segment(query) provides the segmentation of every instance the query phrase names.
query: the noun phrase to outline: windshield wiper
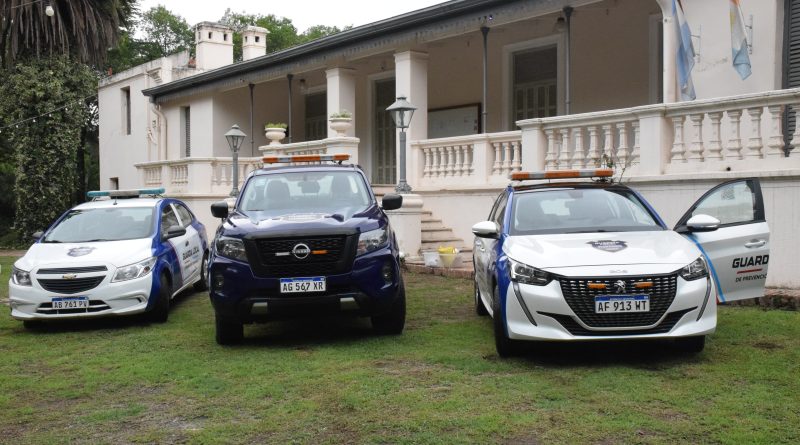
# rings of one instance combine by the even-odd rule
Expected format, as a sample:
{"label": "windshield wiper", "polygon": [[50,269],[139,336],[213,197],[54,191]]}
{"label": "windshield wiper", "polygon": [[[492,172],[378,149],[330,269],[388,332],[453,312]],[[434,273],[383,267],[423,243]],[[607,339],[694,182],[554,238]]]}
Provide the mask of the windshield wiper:
{"label": "windshield wiper", "polygon": [[601,233],[608,232],[608,230],[602,229],[594,229],[592,230],[585,230],[573,231],[565,232],[569,234],[586,233]]}
{"label": "windshield wiper", "polygon": [[43,243],[63,243],[63,241],[57,240],[42,240]]}

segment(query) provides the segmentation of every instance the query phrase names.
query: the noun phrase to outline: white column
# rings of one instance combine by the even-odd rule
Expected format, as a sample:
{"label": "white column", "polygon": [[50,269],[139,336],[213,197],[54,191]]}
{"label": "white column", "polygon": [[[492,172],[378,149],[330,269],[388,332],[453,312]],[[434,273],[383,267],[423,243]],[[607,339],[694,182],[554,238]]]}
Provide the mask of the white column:
{"label": "white column", "polygon": [[639,172],[643,175],[660,175],[664,173],[664,166],[670,162],[670,155],[672,131],[671,132],[670,123],[663,115],[663,109],[655,109],[639,115],[640,139],[640,155]]}
{"label": "white column", "polygon": [[[328,115],[345,110],[349,111],[352,115],[354,124],[357,122],[355,114],[356,93],[355,70],[347,68],[334,68],[326,70],[327,86],[327,109]],[[355,137],[355,124],[345,132],[346,136]],[[332,138],[337,136],[337,132],[333,130],[328,125],[328,138]]]}
{"label": "white column", "polygon": [[663,34],[663,46],[662,53],[663,69],[662,74],[663,90],[663,99],[664,103],[673,103],[679,100],[677,84],[677,69],[676,54],[678,42],[678,37],[675,31],[674,20],[677,20],[672,15],[672,0],[656,0],[661,8],[663,20],[662,24]]}
{"label": "white column", "polygon": [[540,171],[545,169],[545,161],[548,145],[546,136],[541,123],[533,123],[529,124],[524,124],[520,125],[522,135],[521,140],[522,150],[521,169],[525,171]]}
{"label": "white column", "polygon": [[[407,101],[416,107],[407,132],[407,142],[427,139],[428,117],[428,54],[414,51],[406,51],[395,54],[396,97],[405,96]],[[414,164],[414,160],[410,158],[416,153],[407,152],[407,165]],[[397,159],[400,159],[399,129],[398,131],[397,142]],[[418,184],[409,183],[413,189]]]}

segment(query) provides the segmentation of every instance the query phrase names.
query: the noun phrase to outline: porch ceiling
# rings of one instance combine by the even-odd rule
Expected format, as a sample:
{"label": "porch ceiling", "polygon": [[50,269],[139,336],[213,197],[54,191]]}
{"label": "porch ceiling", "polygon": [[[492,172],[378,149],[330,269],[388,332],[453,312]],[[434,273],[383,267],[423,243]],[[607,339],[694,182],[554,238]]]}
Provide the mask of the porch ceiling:
{"label": "porch ceiling", "polygon": [[[150,97],[153,102],[160,103],[204,92],[235,87],[244,84],[262,82],[266,79],[284,77],[290,73],[299,73],[343,64],[350,61],[383,53],[394,48],[425,43],[475,31],[481,26],[483,17],[492,16],[491,26],[497,26],[560,11],[568,0],[455,0],[355,28],[302,45],[253,59],[226,66],[145,90],[143,94]],[[578,0],[569,2],[574,7],[603,0]]]}

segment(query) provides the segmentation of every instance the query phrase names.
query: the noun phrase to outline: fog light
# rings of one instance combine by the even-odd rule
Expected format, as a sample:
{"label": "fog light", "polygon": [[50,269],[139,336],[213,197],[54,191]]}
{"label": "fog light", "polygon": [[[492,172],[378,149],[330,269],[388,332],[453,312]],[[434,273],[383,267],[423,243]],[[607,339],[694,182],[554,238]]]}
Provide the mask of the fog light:
{"label": "fog light", "polygon": [[218,273],[214,275],[213,284],[213,288],[216,289],[220,289],[224,286],[225,282],[224,277],[221,273]]}
{"label": "fog light", "polygon": [[383,265],[382,270],[382,276],[385,282],[388,283],[392,283],[394,280],[394,267],[393,269],[391,262],[387,262]]}

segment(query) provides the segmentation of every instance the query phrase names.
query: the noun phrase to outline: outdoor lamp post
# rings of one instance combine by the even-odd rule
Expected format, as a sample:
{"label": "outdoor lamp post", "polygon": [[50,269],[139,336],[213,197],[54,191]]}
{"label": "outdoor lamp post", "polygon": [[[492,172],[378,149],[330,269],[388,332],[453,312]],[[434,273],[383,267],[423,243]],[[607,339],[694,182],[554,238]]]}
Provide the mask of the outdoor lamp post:
{"label": "outdoor lamp post", "polygon": [[238,152],[246,135],[245,133],[240,130],[238,125],[234,124],[229,131],[225,133],[225,137],[233,154],[232,156],[233,162],[233,186],[229,196],[236,197],[239,195],[238,184]]}
{"label": "outdoor lamp post", "polygon": [[400,165],[399,180],[395,190],[399,193],[409,193],[413,190],[406,181],[406,135],[405,131],[409,126],[410,121],[416,108],[406,100],[406,97],[401,96],[391,105],[386,109],[390,114],[397,128],[401,129],[400,138]]}

